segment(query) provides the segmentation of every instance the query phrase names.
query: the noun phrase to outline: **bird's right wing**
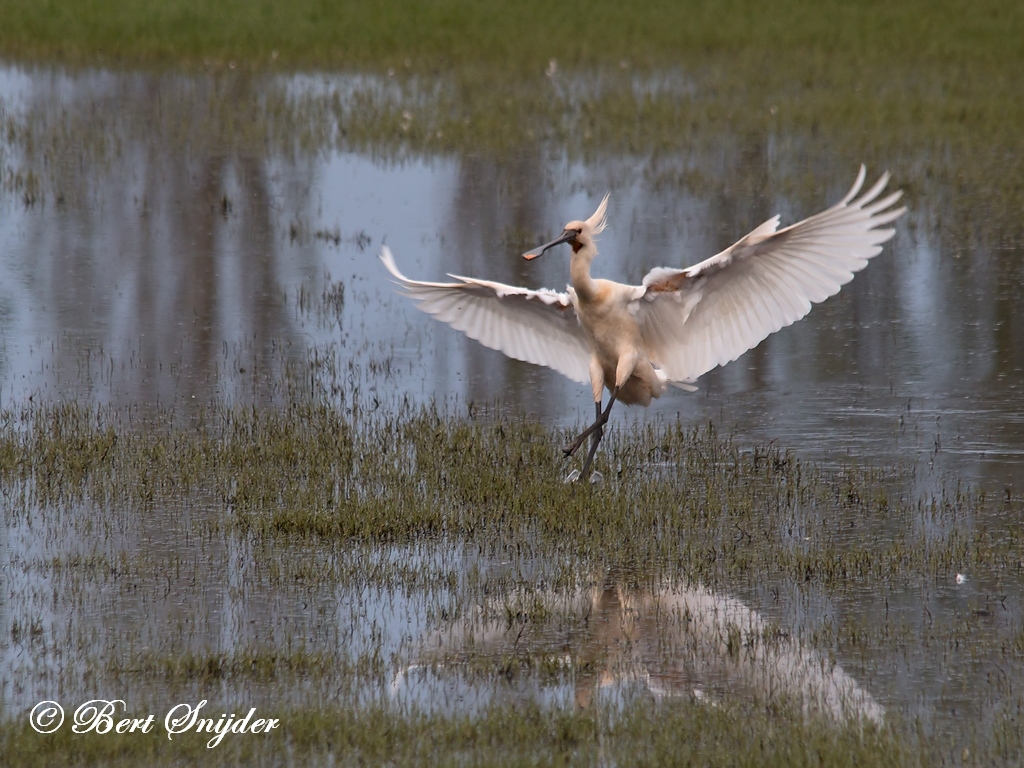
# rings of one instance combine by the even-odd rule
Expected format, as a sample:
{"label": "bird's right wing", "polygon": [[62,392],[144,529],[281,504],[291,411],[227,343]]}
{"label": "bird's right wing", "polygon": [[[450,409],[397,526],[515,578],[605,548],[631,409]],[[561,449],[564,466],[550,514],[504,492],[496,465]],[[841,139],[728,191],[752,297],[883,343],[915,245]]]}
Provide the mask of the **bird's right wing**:
{"label": "bird's right wing", "polygon": [[774,332],[805,316],[813,304],[832,296],[875,256],[895,231],[888,226],[906,210],[892,207],[901,195],[899,191],[878,199],[890,176],[886,172],[871,189],[857,197],[866,175],[863,165],[850,192],[835,206],[779,231],[777,215],[721,253],[687,269],[654,268],[643,280],[642,292],[634,306],[649,355],[672,381],[692,381],[715,367],[730,362]]}
{"label": "bird's right wing", "polygon": [[551,368],[577,382],[589,383],[590,348],[579,324],[570,295],[546,289],[531,290],[495,282],[449,275],[460,282],[452,283],[423,282],[409,279],[400,272],[388,247],[384,245],[379,257],[406,295],[416,301],[419,308],[483,344],[516,359]]}

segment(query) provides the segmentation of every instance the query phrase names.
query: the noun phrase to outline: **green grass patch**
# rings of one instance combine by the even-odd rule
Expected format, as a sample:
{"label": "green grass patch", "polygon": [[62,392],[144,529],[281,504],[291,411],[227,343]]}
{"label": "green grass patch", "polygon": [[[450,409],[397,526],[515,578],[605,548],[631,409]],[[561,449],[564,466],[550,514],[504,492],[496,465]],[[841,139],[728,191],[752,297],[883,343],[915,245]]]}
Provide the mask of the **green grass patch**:
{"label": "green grass patch", "polygon": [[682,765],[777,766],[880,766],[928,764],[911,758],[906,747],[891,732],[799,720],[779,713],[707,707],[693,702],[678,702],[666,707],[637,706],[622,714],[552,710],[532,706],[494,707],[475,718],[419,715],[401,716],[385,709],[292,711],[272,713],[283,721],[279,730],[266,734],[229,735],[214,749],[205,748],[206,735],[184,734],[169,742],[158,721],[152,733],[123,735],[75,735],[66,727],[54,735],[39,735],[20,723],[0,725],[0,754],[8,755],[10,766],[91,765],[174,765],[211,762],[253,765],[485,765],[489,766],[630,764],[639,766]]}
{"label": "green grass patch", "polygon": [[708,60],[758,62],[768,70],[798,59],[810,67],[840,61],[853,70],[867,61],[935,66],[1019,67],[1024,55],[1024,12],[1018,4],[992,1],[811,3],[789,0],[769,6],[747,1],[654,2],[636,6],[602,0],[557,3],[448,0],[370,4],[348,1],[329,3],[312,0],[292,2],[97,0],[86,2],[6,0],[0,50],[8,58],[93,64],[99,62],[199,64],[208,59],[305,67],[500,68],[508,72],[543,71],[551,57],[571,66],[626,65],[658,68]]}

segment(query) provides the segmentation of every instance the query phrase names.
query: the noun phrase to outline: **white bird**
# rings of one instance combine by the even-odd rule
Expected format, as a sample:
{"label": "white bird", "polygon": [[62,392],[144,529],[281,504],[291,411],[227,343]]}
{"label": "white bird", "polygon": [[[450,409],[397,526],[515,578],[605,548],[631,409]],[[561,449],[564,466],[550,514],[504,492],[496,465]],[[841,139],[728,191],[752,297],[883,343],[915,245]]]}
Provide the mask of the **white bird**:
{"label": "white bird", "polygon": [[[546,289],[534,290],[454,275],[454,284],[410,280],[399,271],[389,248],[383,247],[379,257],[406,294],[424,310],[476,340],[515,359],[549,367],[576,381],[591,384],[597,419],[562,451],[569,457],[591,436],[591,447],[581,472],[572,472],[567,481],[588,473],[615,400],[645,406],[663,394],[668,384],[691,390],[698,376],[736,359],[772,333],[805,316],[814,305],[837,293],[895,233],[889,225],[907,210],[893,207],[902,194],[899,190],[879,199],[889,179],[888,172],[858,198],[866,173],[863,164],[851,189],[840,202],[822,212],[780,230],[778,214],[720,253],[686,269],[657,267],[648,273],[639,287],[591,277],[590,268],[597,251],[595,237],[606,228],[607,194],[589,219],[569,222],[557,238],[522,255],[529,261],[562,242],[571,245],[570,284],[564,293]],[[608,405],[602,410],[603,389],[611,391]]]}

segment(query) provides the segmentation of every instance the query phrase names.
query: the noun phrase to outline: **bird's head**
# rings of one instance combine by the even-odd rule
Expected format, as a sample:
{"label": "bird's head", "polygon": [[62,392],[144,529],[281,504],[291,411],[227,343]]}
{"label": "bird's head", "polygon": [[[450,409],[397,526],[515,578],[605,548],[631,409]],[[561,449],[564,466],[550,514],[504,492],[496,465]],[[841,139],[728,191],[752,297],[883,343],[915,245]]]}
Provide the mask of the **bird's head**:
{"label": "bird's head", "polygon": [[592,256],[596,253],[595,242],[595,237],[606,228],[606,213],[609,194],[606,194],[594,214],[586,220],[581,220],[572,221],[566,224],[561,234],[553,240],[523,254],[523,258],[527,260],[533,260],[551,248],[562,243],[570,243],[574,254],[578,253],[583,249]]}

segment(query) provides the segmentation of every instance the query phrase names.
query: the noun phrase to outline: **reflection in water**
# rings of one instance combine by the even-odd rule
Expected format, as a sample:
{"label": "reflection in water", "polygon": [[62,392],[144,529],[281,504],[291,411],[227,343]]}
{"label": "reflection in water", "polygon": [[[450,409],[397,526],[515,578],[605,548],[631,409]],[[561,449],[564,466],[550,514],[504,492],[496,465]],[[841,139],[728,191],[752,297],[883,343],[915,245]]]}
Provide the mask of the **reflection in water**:
{"label": "reflection in water", "polygon": [[[523,195],[518,191],[540,189],[544,182],[543,161],[537,152],[525,152],[509,158],[496,160],[471,155],[461,159],[445,228],[451,232],[454,242],[453,257],[446,271],[464,275],[480,267],[481,261],[490,262],[501,276],[494,279],[514,285],[533,279],[526,261],[506,258],[506,254],[543,218],[539,195]],[[484,353],[479,344],[466,348],[465,356],[468,385],[466,395],[471,400],[486,402],[490,395],[483,383],[488,379],[499,378],[506,382],[509,394],[508,402],[524,410],[535,406],[538,413],[546,416],[551,403],[533,404],[529,384],[530,368]],[[494,233],[505,233],[504,238],[495,242]]]}
{"label": "reflection in water", "polygon": [[[418,663],[400,672],[391,684],[394,700],[430,709],[444,703],[457,708],[484,703],[494,680],[478,691],[464,674],[474,659],[528,658],[532,667],[545,666],[571,679],[572,699],[577,707],[588,708],[601,699],[616,698],[638,688],[653,697],[688,696],[702,702],[756,701],[771,705],[786,704],[801,707],[806,714],[823,714],[840,721],[862,717],[881,725],[885,713],[880,705],[833,661],[809,649],[738,600],[716,594],[704,588],[632,588],[611,578],[588,589],[566,595],[541,592],[519,592],[491,604],[477,605],[470,615],[422,641]],[[556,703],[560,698],[549,691],[532,690],[542,698]]]}
{"label": "reflection in water", "polygon": [[[33,122],[45,124],[54,111],[72,114],[72,126],[89,114],[116,115],[118,132],[105,140],[117,145],[117,158],[107,167],[70,166],[59,178],[58,204],[40,209],[7,210],[0,227],[7,245],[8,301],[14,316],[4,329],[9,340],[4,368],[8,401],[41,390],[55,396],[71,395],[126,404],[202,400],[223,396],[232,366],[261,370],[266,377],[278,362],[271,357],[271,346],[294,343],[297,332],[280,297],[281,246],[274,238],[268,159],[248,146],[161,147],[164,137],[146,130],[165,122],[163,96],[177,85],[155,75],[120,76],[106,75],[69,83],[61,78],[32,80],[21,108]],[[232,102],[254,86],[241,78],[216,96]],[[305,262],[308,247],[288,249],[287,260]],[[66,127],[62,140],[88,142],[91,138]],[[244,354],[224,354],[225,346],[244,346]],[[199,83],[196,99],[214,98]]]}

